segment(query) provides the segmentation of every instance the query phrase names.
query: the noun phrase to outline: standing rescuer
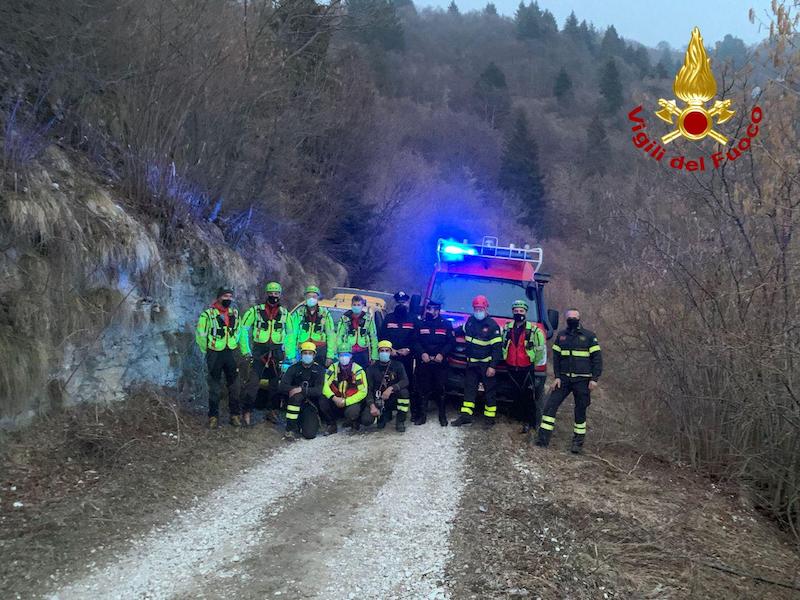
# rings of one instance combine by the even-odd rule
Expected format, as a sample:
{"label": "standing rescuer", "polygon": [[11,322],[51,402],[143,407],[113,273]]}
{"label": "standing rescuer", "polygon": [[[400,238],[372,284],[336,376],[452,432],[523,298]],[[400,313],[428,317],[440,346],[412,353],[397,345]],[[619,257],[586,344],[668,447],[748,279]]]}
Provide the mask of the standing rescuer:
{"label": "standing rescuer", "polygon": [[572,392],[574,399],[574,430],[571,452],[581,454],[586,434],[586,414],[590,401],[590,392],[595,389],[602,372],[602,354],[596,335],[580,326],[580,312],[572,307],[566,313],[567,328],[558,333],[552,347],[555,380],[543,413],[536,446],[547,447],[554,429],[556,413],[564,399]]}
{"label": "standing rescuer", "polygon": [[504,339],[503,354],[514,391],[514,404],[517,413],[523,416],[523,423],[522,433],[527,433],[538,426],[541,413],[541,399],[543,391],[544,377],[535,378],[535,366],[546,364],[546,345],[544,335],[537,325],[527,320],[528,304],[523,300],[517,300],[512,305],[513,322],[505,323],[503,335]]}
{"label": "standing rescuer", "polygon": [[469,317],[464,327],[466,347],[466,364],[464,378],[464,399],[461,409],[461,415],[450,424],[454,426],[461,426],[472,422],[479,384],[483,384],[485,396],[484,416],[486,417],[486,426],[491,427],[495,424],[496,414],[496,367],[502,359],[502,335],[498,323],[488,315],[489,302],[485,296],[480,295],[473,298],[473,315]]}
{"label": "standing rescuer", "polygon": [[370,394],[380,413],[377,425],[379,429],[383,429],[387,422],[391,421],[393,411],[397,410],[396,423],[396,430],[404,433],[406,418],[410,408],[409,381],[403,364],[400,360],[392,359],[393,343],[384,339],[378,343],[378,350],[379,360],[367,370]]}
{"label": "standing rescuer", "polygon": [[[288,312],[280,303],[282,288],[278,282],[269,282],[265,288],[266,296],[265,303],[256,305],[248,309],[242,318],[242,334],[240,340],[240,352],[251,361],[251,370],[250,377],[246,390],[243,416],[245,425],[250,425],[258,393],[260,388],[266,388],[268,417],[272,422],[277,422],[277,408],[276,404],[280,375],[280,366],[284,358],[283,348],[288,329]],[[250,345],[251,337],[253,342],[252,349]]]}
{"label": "standing rescuer", "polygon": [[325,377],[325,369],[315,362],[317,347],[313,342],[303,342],[301,346],[301,358],[299,362],[292,365],[282,376],[280,382],[280,391],[288,397],[286,420],[286,438],[295,440],[298,430],[307,439],[313,439],[317,435],[319,428],[319,420],[318,413]]}
{"label": "standing rescuer", "polygon": [[305,302],[296,308],[291,314],[289,320],[290,325],[285,342],[286,360],[295,363],[300,346],[305,342],[313,342],[317,348],[317,362],[327,367],[331,365],[336,352],[335,332],[333,320],[327,309],[318,305],[321,290],[315,285],[310,285],[305,288]]}
{"label": "standing rescuer", "polygon": [[[379,338],[391,342],[393,347],[392,358],[401,362],[405,369],[408,379],[408,389],[409,397],[413,397],[414,385],[414,356],[412,348],[413,344],[415,327],[415,319],[410,312],[410,303],[411,297],[403,291],[399,291],[394,294],[396,305],[392,313],[384,319]],[[416,420],[419,416],[412,403],[412,419]]]}
{"label": "standing rescuer", "polygon": [[451,322],[441,317],[441,302],[437,300],[428,300],[422,319],[417,320],[414,339],[414,350],[417,361],[416,374],[416,390],[417,396],[412,402],[412,412],[415,402],[419,404],[416,413],[417,417],[414,423],[420,425],[425,423],[429,403],[432,399],[437,407],[440,426],[448,426],[444,394],[447,375],[447,358],[453,348],[455,341]]}
{"label": "standing rescuer", "polygon": [[351,302],[351,308],[342,315],[338,325],[336,339],[337,351],[346,351],[352,353],[353,361],[364,368],[378,360],[377,344],[378,340],[374,318],[366,309],[366,301],[360,295],[353,295]]}
{"label": "standing rescuer", "polygon": [[323,397],[320,402],[320,409],[328,426],[325,435],[336,433],[337,429],[336,420],[343,416],[345,420],[345,426],[351,426],[355,430],[359,429],[360,425],[370,425],[378,415],[377,408],[367,402],[368,394],[368,382],[365,370],[359,364],[352,362],[352,353],[347,350],[340,350],[338,354],[338,361],[333,363],[326,371],[323,389]]}
{"label": "standing rescuer", "polygon": [[232,306],[234,291],[232,287],[224,286],[218,289],[215,301],[200,314],[196,328],[195,342],[205,356],[208,375],[209,428],[218,427],[219,407],[221,392],[221,380],[224,372],[227,384],[230,422],[235,428],[241,425],[240,415],[238,370],[235,351],[239,344],[241,326],[237,309]]}

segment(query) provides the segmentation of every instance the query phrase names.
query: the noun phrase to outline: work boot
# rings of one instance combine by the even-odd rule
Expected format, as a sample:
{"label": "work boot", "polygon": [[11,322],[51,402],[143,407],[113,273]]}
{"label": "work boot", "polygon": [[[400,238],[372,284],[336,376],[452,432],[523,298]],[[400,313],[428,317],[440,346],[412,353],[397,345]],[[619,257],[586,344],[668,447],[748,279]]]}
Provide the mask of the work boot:
{"label": "work boot", "polygon": [[531,425],[528,423],[524,423],[520,431],[521,434],[527,434],[529,433],[531,429]]}
{"label": "work boot", "polygon": [[406,429],[405,420],[397,420],[396,423],[396,431],[402,433],[406,431]]}
{"label": "work boot", "polygon": [[484,420],[484,429],[489,430],[490,430],[494,427],[496,422],[494,418],[488,418]]}
{"label": "work boot", "polygon": [[245,413],[244,411],[242,418],[244,427],[250,427],[252,423],[252,414],[250,411],[246,411]]}
{"label": "work boot", "polygon": [[459,427],[465,425],[471,424],[473,422],[472,417],[465,413],[462,413],[457,419],[453,420],[450,424],[455,427]]}
{"label": "work boot", "polygon": [[423,414],[419,415],[418,415],[414,422],[415,425],[424,425],[427,421],[427,415]]}
{"label": "work boot", "polygon": [[296,441],[299,439],[296,432],[293,430],[287,430],[284,434],[283,438],[287,441],[292,442]]}
{"label": "work boot", "polygon": [[330,423],[332,424],[328,424],[323,434],[325,436],[336,434],[338,430],[336,423]]}
{"label": "work boot", "polygon": [[230,425],[234,427],[235,428],[240,428],[241,426],[241,419],[239,415],[232,415],[230,418]]}
{"label": "work boot", "polygon": [[535,445],[539,447],[546,448],[548,447],[552,433],[552,431],[544,429],[540,427]]}
{"label": "work boot", "polygon": [[440,426],[444,427],[448,426],[448,420],[446,414],[440,414],[439,416],[439,420]]}
{"label": "work boot", "polygon": [[575,435],[573,438],[571,448],[571,453],[576,454],[583,454],[583,444],[585,436],[581,435]]}
{"label": "work boot", "polygon": [[217,429],[218,427],[218,417],[214,416],[210,417],[209,418],[208,425],[209,429]]}

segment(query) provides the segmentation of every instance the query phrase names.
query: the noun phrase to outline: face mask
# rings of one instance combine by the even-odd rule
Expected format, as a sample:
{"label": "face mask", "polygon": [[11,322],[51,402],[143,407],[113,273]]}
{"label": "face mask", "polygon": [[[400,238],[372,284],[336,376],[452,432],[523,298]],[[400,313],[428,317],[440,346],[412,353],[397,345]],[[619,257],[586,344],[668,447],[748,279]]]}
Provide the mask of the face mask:
{"label": "face mask", "polygon": [[358,315],[362,313],[363,307],[359,305],[357,306],[353,306],[352,309],[352,313],[356,315]]}
{"label": "face mask", "polygon": [[486,318],[486,311],[480,310],[476,310],[474,313],[474,317],[478,320],[482,320]]}
{"label": "face mask", "polygon": [[408,313],[408,307],[404,305],[397,305],[395,308],[395,314],[399,316],[400,317],[405,317]]}
{"label": "face mask", "polygon": [[427,321],[431,321],[435,319],[435,316],[433,312],[426,312],[425,315],[425,320]]}
{"label": "face mask", "polygon": [[379,358],[380,362],[385,362],[383,363],[389,362],[392,353],[383,351],[379,353]]}
{"label": "face mask", "polygon": [[316,306],[318,302],[318,298],[313,297],[306,299],[306,304],[307,306],[312,308]]}
{"label": "face mask", "polygon": [[513,317],[516,323],[517,322],[524,322],[526,318],[526,315],[524,314],[514,314]]}
{"label": "face mask", "polygon": [[339,359],[339,364],[343,366],[347,366],[349,365],[351,361],[351,357],[349,356],[340,356]]}
{"label": "face mask", "polygon": [[302,363],[306,365],[310,365],[314,360],[315,356],[312,354],[303,354],[302,353],[301,358]]}
{"label": "face mask", "polygon": [[274,305],[278,303],[279,302],[279,298],[274,296],[268,296],[267,299],[267,303]]}
{"label": "face mask", "polygon": [[231,306],[232,302],[232,300],[230,299],[222,299],[220,303],[222,307],[227,308],[228,308]]}
{"label": "face mask", "polygon": [[580,321],[579,319],[575,318],[568,318],[566,319],[567,327],[568,329],[573,330],[577,329],[579,325]]}

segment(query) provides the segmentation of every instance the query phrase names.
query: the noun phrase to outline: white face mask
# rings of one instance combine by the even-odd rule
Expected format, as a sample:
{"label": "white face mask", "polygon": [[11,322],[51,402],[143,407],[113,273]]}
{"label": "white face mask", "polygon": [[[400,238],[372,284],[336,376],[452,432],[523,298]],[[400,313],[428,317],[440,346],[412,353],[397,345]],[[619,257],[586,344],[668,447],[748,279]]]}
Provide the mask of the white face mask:
{"label": "white face mask", "polygon": [[343,366],[347,366],[350,364],[351,360],[351,356],[340,356],[339,359],[339,364]]}
{"label": "white face mask", "polygon": [[306,303],[308,307],[312,307],[312,308],[316,306],[319,300],[315,297],[309,297],[311,298],[307,298]]}
{"label": "white face mask", "polygon": [[486,311],[481,311],[483,310],[477,311],[477,309],[474,313],[474,317],[478,320],[482,320],[487,317],[486,316]]}
{"label": "white face mask", "polygon": [[387,351],[381,351],[383,352],[379,352],[379,360],[382,362],[389,362],[391,355],[391,353]]}

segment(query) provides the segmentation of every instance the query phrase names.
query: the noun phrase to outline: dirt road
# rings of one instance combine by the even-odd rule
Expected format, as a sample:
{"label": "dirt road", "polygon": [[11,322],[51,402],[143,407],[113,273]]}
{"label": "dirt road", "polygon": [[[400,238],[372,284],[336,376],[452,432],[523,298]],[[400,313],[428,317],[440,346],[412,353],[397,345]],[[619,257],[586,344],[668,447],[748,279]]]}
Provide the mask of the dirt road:
{"label": "dirt road", "polygon": [[445,597],[444,570],[449,551],[449,533],[463,486],[462,431],[430,427],[412,428],[402,436],[391,430],[355,435],[341,434],[308,442],[298,442],[266,459],[238,478],[199,501],[188,511],[176,517],[173,522],[136,540],[128,552],[50,596],[61,600],[85,598],[263,598],[270,595],[291,598],[430,598]]}

